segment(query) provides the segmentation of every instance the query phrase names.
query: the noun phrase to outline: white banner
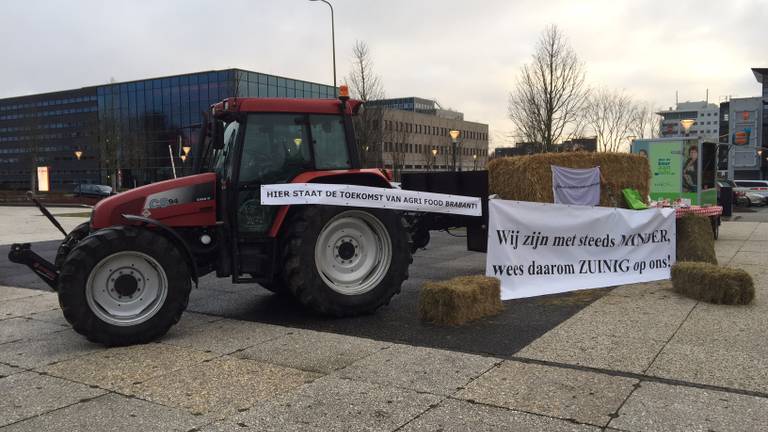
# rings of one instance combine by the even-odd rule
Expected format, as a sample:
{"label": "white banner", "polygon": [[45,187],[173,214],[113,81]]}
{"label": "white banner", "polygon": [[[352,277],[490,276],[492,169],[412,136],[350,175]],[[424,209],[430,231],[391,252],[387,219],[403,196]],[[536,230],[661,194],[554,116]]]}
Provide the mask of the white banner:
{"label": "white banner", "polygon": [[419,212],[431,212],[473,216],[481,216],[482,212],[480,198],[454,195],[404,190],[340,184],[289,183],[287,184],[273,184],[261,186],[261,204],[268,205],[318,204],[358,207],[379,208]]}
{"label": "white banner", "polygon": [[600,207],[576,206],[500,200],[489,200],[489,234],[486,267],[486,275],[501,279],[503,300],[559,293],[568,291],[666,279],[670,278],[670,269],[675,260],[676,229],[674,209],[629,210]]}

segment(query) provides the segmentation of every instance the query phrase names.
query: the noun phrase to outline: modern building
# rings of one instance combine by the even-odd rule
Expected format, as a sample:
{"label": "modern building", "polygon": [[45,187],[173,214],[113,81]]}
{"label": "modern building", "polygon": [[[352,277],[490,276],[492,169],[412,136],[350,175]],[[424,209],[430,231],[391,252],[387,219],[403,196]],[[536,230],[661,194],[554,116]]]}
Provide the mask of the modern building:
{"label": "modern building", "polygon": [[723,123],[728,125],[721,132],[721,136],[725,135],[731,145],[731,151],[728,159],[732,162],[733,178],[738,179],[759,179],[763,177],[763,167],[762,144],[764,139],[763,126],[764,113],[762,97],[752,97],[750,98],[731,98],[727,105],[727,117]]}
{"label": "modern building", "polygon": [[[552,147],[551,152],[561,152],[580,151],[595,152],[597,148],[597,137],[583,137],[579,138],[573,138],[565,141]],[[513,147],[496,147],[493,157],[508,157],[534,154],[540,152],[541,148],[541,144],[537,142],[519,142]]]}
{"label": "modern building", "polygon": [[671,107],[667,110],[657,112],[662,118],[660,134],[661,137],[671,137],[684,135],[685,131],[680,122],[686,119],[694,120],[693,124],[688,131],[689,136],[702,138],[713,142],[717,142],[719,130],[719,119],[720,109],[719,105],[705,101],[698,101],[696,102],[688,102],[678,103],[674,109]]}
{"label": "modern building", "polygon": [[172,177],[171,160],[173,156],[179,172],[192,165],[190,158],[183,164],[180,158],[181,147],[195,147],[203,113],[214,103],[232,95],[244,97],[333,98],[337,93],[333,86],[236,69],[226,69],[85,87],[78,89],[0,99],[0,189],[27,189],[34,185],[36,166],[49,166],[51,190],[72,190],[77,183],[121,184],[126,188]]}
{"label": "modern building", "polygon": [[758,82],[762,85],[762,93],[761,91],[763,105],[762,108],[763,113],[762,122],[762,147],[768,148],[768,68],[752,68],[753,73]]}
{"label": "modern building", "polygon": [[488,158],[488,125],[464,120],[463,113],[443,109],[434,101],[413,97],[405,98],[371,101],[366,104],[366,109],[380,110],[380,119],[373,122],[378,131],[376,143],[370,144],[363,154],[366,164],[370,166],[378,166],[394,170],[397,177],[403,171],[453,170],[454,146],[450,131],[459,131],[455,147],[456,169],[461,171],[485,169]]}

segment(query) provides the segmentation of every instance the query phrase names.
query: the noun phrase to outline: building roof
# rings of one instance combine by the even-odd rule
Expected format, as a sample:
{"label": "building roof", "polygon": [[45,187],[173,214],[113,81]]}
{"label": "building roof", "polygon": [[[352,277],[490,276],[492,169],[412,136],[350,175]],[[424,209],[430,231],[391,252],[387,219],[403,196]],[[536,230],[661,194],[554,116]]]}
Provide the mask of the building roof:
{"label": "building roof", "polygon": [[766,84],[766,77],[768,77],[768,68],[752,68],[753,73],[755,76],[758,82],[763,83],[761,84]]}

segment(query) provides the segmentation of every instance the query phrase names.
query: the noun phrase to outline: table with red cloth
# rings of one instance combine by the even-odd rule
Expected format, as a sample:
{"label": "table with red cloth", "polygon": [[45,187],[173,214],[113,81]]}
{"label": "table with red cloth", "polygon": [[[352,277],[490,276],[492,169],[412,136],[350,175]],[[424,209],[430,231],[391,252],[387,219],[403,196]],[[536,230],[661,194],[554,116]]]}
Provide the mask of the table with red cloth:
{"label": "table with red cloth", "polygon": [[706,217],[713,217],[720,216],[723,210],[722,206],[691,206],[689,207],[681,207],[675,208],[676,214],[676,218],[680,218],[687,214],[693,214]]}

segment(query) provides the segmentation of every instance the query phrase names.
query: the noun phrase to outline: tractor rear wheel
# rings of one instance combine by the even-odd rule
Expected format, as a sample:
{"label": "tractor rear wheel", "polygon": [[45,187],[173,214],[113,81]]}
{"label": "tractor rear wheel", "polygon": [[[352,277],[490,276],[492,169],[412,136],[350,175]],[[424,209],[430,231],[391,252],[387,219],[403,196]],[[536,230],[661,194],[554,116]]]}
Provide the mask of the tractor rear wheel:
{"label": "tractor rear wheel", "polygon": [[412,260],[410,238],[403,217],[395,211],[367,209],[352,209],[337,207],[307,206],[297,213],[287,222],[282,251],[284,266],[282,276],[285,285],[300,303],[322,314],[336,316],[352,316],[372,312],[389,301],[394,295],[399,293],[403,282],[408,278],[408,268]]}
{"label": "tractor rear wheel", "polygon": [[165,334],[171,326],[178,322],[187,305],[191,286],[189,267],[174,244],[162,236],[144,228],[121,226],[96,231],[78,243],[64,261],[60,275],[58,289],[59,300],[65,317],[75,330],[93,342],[111,346],[144,343],[151,341]]}

